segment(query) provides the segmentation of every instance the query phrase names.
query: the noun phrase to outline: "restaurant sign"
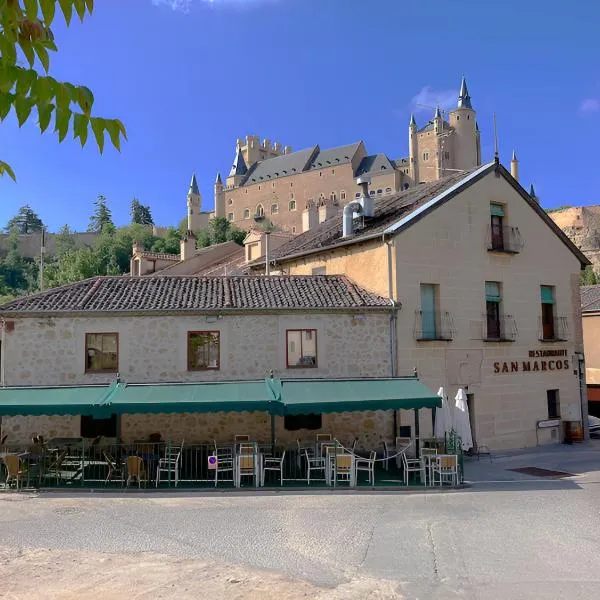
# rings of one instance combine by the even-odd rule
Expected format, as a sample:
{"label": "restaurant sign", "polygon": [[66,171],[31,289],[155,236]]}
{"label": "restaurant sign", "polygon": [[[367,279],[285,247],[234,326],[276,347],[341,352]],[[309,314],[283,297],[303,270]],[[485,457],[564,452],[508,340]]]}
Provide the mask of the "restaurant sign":
{"label": "restaurant sign", "polygon": [[528,360],[511,361],[503,362],[493,362],[494,374],[503,373],[528,372],[555,371],[567,370],[570,368],[566,349],[552,349],[550,350],[530,350],[528,354]]}

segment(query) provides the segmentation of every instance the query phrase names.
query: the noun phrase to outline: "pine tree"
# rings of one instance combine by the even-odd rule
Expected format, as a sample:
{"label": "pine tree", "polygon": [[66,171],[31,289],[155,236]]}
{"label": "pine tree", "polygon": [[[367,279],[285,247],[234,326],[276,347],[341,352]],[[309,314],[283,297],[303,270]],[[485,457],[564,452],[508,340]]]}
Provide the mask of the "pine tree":
{"label": "pine tree", "polygon": [[154,223],[149,206],[141,204],[138,199],[134,198],[131,204],[131,222],[136,224],[147,225],[153,225]]}
{"label": "pine tree", "polygon": [[94,204],[95,210],[90,219],[88,231],[101,233],[109,224],[114,229],[114,224],[112,220],[112,214],[107,205],[107,200],[105,196],[99,194]]}
{"label": "pine tree", "polygon": [[17,214],[9,220],[5,229],[8,232],[15,232],[18,234],[28,234],[41,231],[43,229],[44,225],[39,216],[33,211],[29,205],[24,205],[19,209]]}

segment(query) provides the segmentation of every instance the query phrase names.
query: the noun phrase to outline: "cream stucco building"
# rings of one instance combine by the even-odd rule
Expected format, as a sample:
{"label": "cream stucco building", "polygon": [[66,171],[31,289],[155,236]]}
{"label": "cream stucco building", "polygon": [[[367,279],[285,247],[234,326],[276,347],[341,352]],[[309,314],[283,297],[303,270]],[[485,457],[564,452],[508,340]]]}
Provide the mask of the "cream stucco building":
{"label": "cream stucco building", "polygon": [[[344,274],[366,289],[392,299],[398,308],[395,333],[395,367],[399,373],[415,368],[430,390],[442,387],[452,399],[460,386],[467,390],[475,442],[497,450],[561,441],[561,421],[580,421],[588,409],[583,382],[583,345],[578,275],[588,261],[509,172],[497,161],[371,202],[366,196],[345,211],[299,236],[272,253],[272,270],[288,274]],[[400,425],[414,426],[412,413],[401,413]],[[431,426],[431,416],[421,412],[421,432]],[[261,270],[264,258],[253,265]]]}

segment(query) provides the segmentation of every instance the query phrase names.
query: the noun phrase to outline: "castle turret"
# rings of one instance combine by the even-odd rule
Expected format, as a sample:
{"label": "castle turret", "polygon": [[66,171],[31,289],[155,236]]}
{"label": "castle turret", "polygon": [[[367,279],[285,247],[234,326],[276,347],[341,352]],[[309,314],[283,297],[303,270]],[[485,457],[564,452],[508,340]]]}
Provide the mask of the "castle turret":
{"label": "castle turret", "polygon": [[201,198],[195,174],[193,173],[187,196],[187,212],[188,230],[193,231],[197,231],[202,228],[203,224],[200,216],[201,210]]}
{"label": "castle turret", "polygon": [[529,193],[530,197],[534,200],[539,203],[539,199],[536,194],[533,183],[531,183]]}
{"label": "castle turret", "polygon": [[235,159],[227,179],[227,187],[238,187],[243,180],[248,170],[245,160],[243,155],[242,148],[238,146],[236,153]]}
{"label": "castle turret", "polygon": [[224,188],[220,173],[217,173],[214,185],[214,198],[215,216],[225,216],[225,195]]}
{"label": "castle turret", "polygon": [[510,171],[513,178],[517,181],[519,181],[519,169],[518,160],[516,154],[517,153],[513,150],[510,166]]}
{"label": "castle turret", "polygon": [[418,154],[418,149],[417,126],[414,115],[412,113],[409,128],[409,168],[410,176],[415,184],[419,183]]}
{"label": "castle turret", "polygon": [[457,104],[457,108],[449,114],[450,124],[454,130],[452,143],[453,151],[453,158],[452,162],[455,169],[468,170],[480,164],[480,159],[479,136],[476,130],[476,114],[472,107],[471,98],[468,91],[466,80],[463,76],[461,83]]}

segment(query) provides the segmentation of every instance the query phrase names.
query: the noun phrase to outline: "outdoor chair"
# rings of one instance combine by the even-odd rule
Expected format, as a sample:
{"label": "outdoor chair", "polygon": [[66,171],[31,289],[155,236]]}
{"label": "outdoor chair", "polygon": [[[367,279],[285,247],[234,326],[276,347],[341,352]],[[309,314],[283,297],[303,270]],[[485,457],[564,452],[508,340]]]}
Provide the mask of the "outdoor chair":
{"label": "outdoor chair", "polygon": [[296,442],[297,446],[297,455],[296,459],[298,470],[301,470],[301,465],[302,457],[304,453],[304,450],[306,450],[308,454],[314,458],[315,450],[314,444],[310,443],[311,442],[305,443],[301,442],[301,440],[297,438]]}
{"label": "outdoor chair", "polygon": [[115,460],[112,456],[105,451],[102,452],[103,456],[108,466],[108,471],[107,476],[105,480],[105,485],[110,481],[114,479],[120,479],[122,485],[123,479],[123,472],[121,467]]}
{"label": "outdoor chair", "polygon": [[62,465],[67,455],[67,450],[60,452],[57,451],[47,470],[46,476],[50,478],[54,478],[57,485],[62,476],[62,470],[61,472]]}
{"label": "outdoor chair", "polygon": [[355,460],[355,466],[356,474],[355,479],[358,480],[358,472],[360,471],[367,472],[368,477],[368,481],[373,487],[375,483],[374,471],[376,456],[377,456],[375,451],[371,451],[368,458],[362,457],[357,457]]}
{"label": "outdoor chair", "polygon": [[179,482],[179,476],[181,461],[181,457],[184,443],[182,440],[181,446],[174,448],[168,447],[165,451],[165,457],[159,459],[157,467],[156,480],[155,484],[157,488],[161,478],[161,474],[165,473],[166,475],[165,479],[169,481],[174,478],[175,487],[177,487]]}
{"label": "outdoor chair", "polygon": [[439,484],[442,485],[444,479],[449,478],[451,485],[455,486],[458,485],[458,457],[455,455],[438,455],[434,460],[431,467],[432,475],[432,484],[436,485],[436,473],[439,477]]}
{"label": "outdoor chair", "polygon": [[285,449],[280,457],[267,457],[263,459],[263,463],[261,481],[261,485],[265,486],[264,485],[265,477],[265,471],[272,471],[279,472],[280,476],[280,485],[283,486],[283,476],[284,462],[286,453]]}
{"label": "outdoor chair", "polygon": [[234,478],[234,464],[233,451],[231,447],[222,448],[218,448],[215,440],[215,450],[213,454],[216,458],[215,477],[215,487],[217,487],[220,473],[231,473],[232,481]]}
{"label": "outdoor chair", "polygon": [[431,482],[432,480],[432,467],[435,457],[437,457],[437,448],[425,447],[420,450],[420,454],[421,458],[424,462],[426,471],[426,475]]}
{"label": "outdoor chair", "polygon": [[255,486],[259,483],[256,479],[257,472],[256,465],[257,456],[254,454],[244,453],[236,457],[235,483],[236,487],[241,487],[241,478],[250,476],[254,478]]}
{"label": "outdoor chair", "polygon": [[483,444],[481,445],[477,445],[477,457],[479,461],[482,454],[483,455],[487,455],[489,458],[491,463],[492,461],[492,457],[491,452],[488,446]]}
{"label": "outdoor chair", "polygon": [[343,481],[347,481],[350,487],[355,487],[356,481],[356,472],[355,468],[354,457],[352,454],[344,453],[336,453],[331,460],[333,480],[334,482]]}
{"label": "outdoor chair", "polygon": [[136,480],[139,488],[140,487],[143,480],[147,485],[147,475],[143,459],[138,456],[128,456],[126,461],[127,467],[127,479],[126,484],[129,488],[130,483]]}
{"label": "outdoor chair", "polygon": [[408,458],[405,453],[402,453],[403,467],[404,475],[404,479],[405,485],[408,485],[410,476],[410,473],[418,473],[420,477],[420,482],[424,484],[426,483],[425,468],[424,460],[419,458],[420,459],[412,458]]}
{"label": "outdoor chair", "polygon": [[318,457],[310,456],[306,448],[303,451],[307,464],[307,484],[310,485],[311,479],[311,472],[318,471],[325,472],[325,463],[323,457]]}
{"label": "outdoor chair", "polygon": [[5,487],[8,488],[13,481],[15,483],[18,491],[22,479],[25,473],[21,459],[18,455],[7,455],[2,459],[6,468],[6,474]]}
{"label": "outdoor chair", "polygon": [[[402,464],[402,457],[400,453],[404,453],[409,455],[409,449],[411,449],[413,444],[412,438],[406,437],[395,437],[396,460],[397,468],[401,468]],[[414,452],[412,456],[414,459]]]}
{"label": "outdoor chair", "polygon": [[382,439],[383,451],[383,467],[386,472],[389,468],[389,462],[391,458],[395,453],[389,448],[387,443],[386,440]]}

